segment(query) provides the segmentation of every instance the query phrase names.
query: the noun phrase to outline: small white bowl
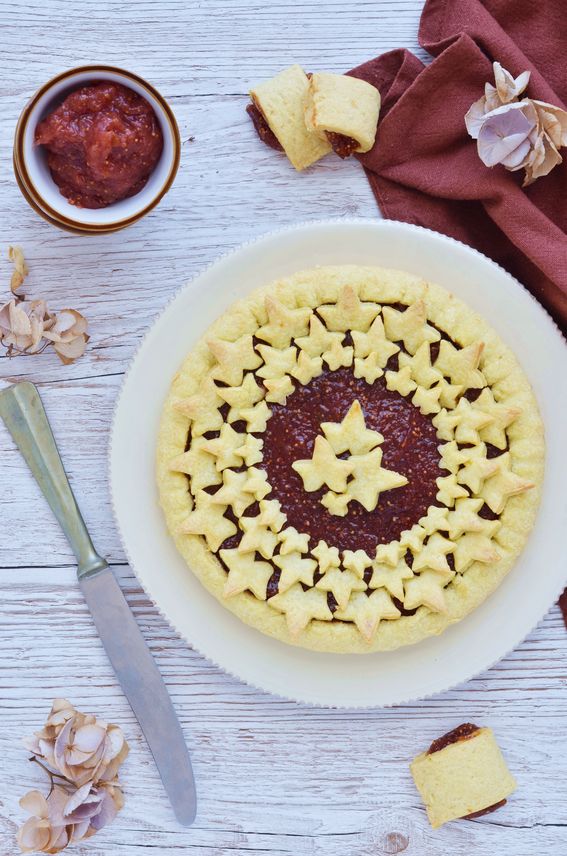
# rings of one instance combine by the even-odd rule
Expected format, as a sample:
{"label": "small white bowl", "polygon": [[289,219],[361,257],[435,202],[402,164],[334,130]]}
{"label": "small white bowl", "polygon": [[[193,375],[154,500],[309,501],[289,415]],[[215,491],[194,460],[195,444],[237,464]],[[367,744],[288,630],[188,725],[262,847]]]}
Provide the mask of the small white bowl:
{"label": "small white bowl", "polygon": [[[19,186],[30,205],[49,222],[71,231],[91,234],[117,231],[137,221],[155,207],[172,185],[179,165],[181,145],[178,127],[172,110],[158,91],[142,78],[128,71],[111,66],[93,65],[69,70],[55,77],[37,91],[23,110],[16,128],[14,143],[14,165]],[[144,97],[153,107],[163,134],[163,151],[145,186],[135,195],[99,209],[80,208],[69,203],[55,183],[48,169],[45,148],[34,144],[35,131],[39,122],[65,99],[70,92],[80,87],[100,81],[110,81],[122,84]]]}

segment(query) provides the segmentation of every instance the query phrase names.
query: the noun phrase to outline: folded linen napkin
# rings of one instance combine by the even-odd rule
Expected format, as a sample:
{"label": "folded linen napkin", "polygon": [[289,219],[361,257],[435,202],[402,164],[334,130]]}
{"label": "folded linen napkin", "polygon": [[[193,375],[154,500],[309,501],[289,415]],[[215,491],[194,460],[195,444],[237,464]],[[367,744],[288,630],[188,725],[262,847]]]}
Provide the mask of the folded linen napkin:
{"label": "folded linen napkin", "polygon": [[525,284],[552,315],[567,336],[567,165],[565,161],[527,188],[521,188],[522,173],[506,171],[501,165],[488,169],[478,157],[476,143],[467,134],[464,117],[471,104],[483,95],[485,82],[493,82],[492,62],[497,60],[515,76],[528,68],[532,73],[526,95],[563,107],[567,104],[567,83],[563,58],[567,42],[567,23],[564,0],[546,0],[545,4],[528,0],[426,0],[419,31],[419,43],[436,58],[427,67],[408,50],[393,50],[348,72],[377,86],[382,94],[382,108],[375,147],[360,157],[384,217],[426,226],[469,244],[495,260]]}

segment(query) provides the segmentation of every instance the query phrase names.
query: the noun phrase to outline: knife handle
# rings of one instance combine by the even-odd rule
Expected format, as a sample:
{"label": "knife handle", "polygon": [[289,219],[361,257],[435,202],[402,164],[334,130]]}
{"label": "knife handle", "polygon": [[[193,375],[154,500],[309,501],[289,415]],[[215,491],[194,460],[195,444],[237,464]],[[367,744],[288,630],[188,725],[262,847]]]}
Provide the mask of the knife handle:
{"label": "knife handle", "polygon": [[37,388],[31,382],[21,382],[0,392],[0,415],[27,463],[65,534],[78,562],[78,578],[86,577],[108,565],[96,552],[82,517],[68,480]]}

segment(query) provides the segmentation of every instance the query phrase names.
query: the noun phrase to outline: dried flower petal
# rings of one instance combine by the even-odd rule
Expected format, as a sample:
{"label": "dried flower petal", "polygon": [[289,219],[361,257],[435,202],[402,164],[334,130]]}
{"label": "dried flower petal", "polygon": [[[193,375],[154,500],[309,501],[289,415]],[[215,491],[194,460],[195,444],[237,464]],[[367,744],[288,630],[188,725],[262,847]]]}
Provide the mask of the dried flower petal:
{"label": "dried flower petal", "polygon": [[490,167],[502,162],[511,155],[527,140],[526,154],[529,147],[529,134],[535,126],[535,122],[529,120],[521,110],[519,103],[504,106],[487,114],[479,132],[477,143],[479,157],[485,165]]}
{"label": "dried flower petal", "polygon": [[508,103],[516,99],[526,88],[529,82],[530,76],[530,71],[524,71],[515,79],[508,71],[503,68],[499,62],[493,62],[493,68],[497,93],[499,99],[502,104]]}
{"label": "dried flower petal", "polygon": [[8,258],[14,265],[14,270],[11,277],[10,288],[13,294],[20,288],[29,272],[23,253],[22,248],[18,246],[9,246],[8,251]]}

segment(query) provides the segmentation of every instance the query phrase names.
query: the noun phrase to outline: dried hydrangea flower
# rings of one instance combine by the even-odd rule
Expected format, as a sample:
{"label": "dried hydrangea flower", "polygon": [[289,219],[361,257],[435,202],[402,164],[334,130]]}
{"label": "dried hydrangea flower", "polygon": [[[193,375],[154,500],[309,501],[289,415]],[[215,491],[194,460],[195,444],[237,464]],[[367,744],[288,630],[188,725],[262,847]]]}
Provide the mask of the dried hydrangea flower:
{"label": "dried hydrangea flower", "polygon": [[34,755],[34,760],[47,771],[51,780],[51,789],[47,797],[34,790],[24,796],[19,803],[31,816],[18,831],[17,839],[23,853],[37,852],[58,853],[70,844],[87,838],[113,821],[124,802],[121,788],[117,778],[118,768],[129,752],[128,745],[120,728],[78,711],[65,699],[56,699],[44,727],[23,742]]}
{"label": "dried hydrangea flower", "polygon": [[519,99],[529,82],[530,74],[527,70],[515,78],[496,61],[493,65],[496,85],[486,83],[484,96],[472,104],[465,117],[465,122],[469,135],[476,140],[479,157],[489,167],[500,164],[510,171],[525,169],[524,187],[549,172],[563,160],[558,150],[567,144],[567,112],[561,108],[536,100],[527,98]]}
{"label": "dried hydrangea flower", "polygon": [[41,352],[51,344],[63,363],[68,364],[73,362],[84,353],[89,338],[87,321],[80,313],[72,309],[65,309],[57,313],[50,313],[44,300],[27,301],[15,293],[23,282],[28,270],[21,248],[12,246],[9,249],[9,258],[13,261],[15,268],[11,282],[11,290],[16,296],[0,308],[0,344],[7,348],[8,356],[15,354],[35,354]]}
{"label": "dried hydrangea flower", "polygon": [[22,248],[18,246],[9,246],[8,251],[8,258],[14,265],[14,270],[12,274],[10,285],[10,288],[13,294],[20,288],[29,272],[23,253]]}
{"label": "dried hydrangea flower", "polygon": [[129,749],[121,728],[97,719],[94,715],[84,714],[78,711],[66,699],[56,699],[46,724],[43,729],[24,741],[24,745],[38,758],[44,762],[52,773],[58,774],[79,787],[89,782],[94,783],[113,781],[120,765],[127,756]]}
{"label": "dried hydrangea flower", "polygon": [[113,821],[124,803],[121,789],[116,782],[112,782],[95,785],[90,781],[78,789],[70,789],[66,786],[55,785],[46,799],[38,790],[31,791],[20,800],[20,804],[31,816],[17,832],[17,841],[23,853],[43,852],[51,854],[60,852],[68,845],[88,838]]}

